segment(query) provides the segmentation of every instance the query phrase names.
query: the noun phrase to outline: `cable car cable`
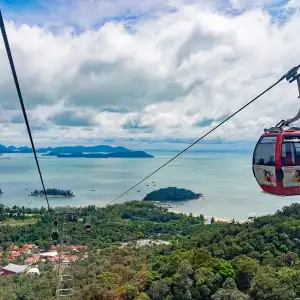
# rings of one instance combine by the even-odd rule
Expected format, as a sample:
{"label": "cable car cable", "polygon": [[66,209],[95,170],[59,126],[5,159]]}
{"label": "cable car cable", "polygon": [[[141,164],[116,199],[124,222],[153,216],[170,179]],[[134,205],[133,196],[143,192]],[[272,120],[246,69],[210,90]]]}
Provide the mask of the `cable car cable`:
{"label": "cable car cable", "polygon": [[289,71],[273,84],[264,91],[247,103],[228,117],[216,126],[214,127],[205,134],[195,141],[190,145],[165,163],[157,169],[144,178],[136,184],[127,190],[109,203],[108,205],[110,205],[119,199],[133,189],[153,175],[178,157],[185,152],[204,138],[210,134],[225,123],[252,103],[259,98],[278,84],[283,80],[285,79],[290,80],[297,72],[300,67],[300,65],[293,68]]}
{"label": "cable car cable", "polygon": [[8,40],[4,23],[1,11],[0,9],[0,24],[2,35],[6,50],[9,62],[14,80],[18,95],[22,110],[26,125],[30,140],[35,159],[36,164],[38,169],[39,175],[42,185],[48,208],[48,211],[52,211],[50,209],[49,201],[47,196],[45,187],[40,167],[38,160],[37,155],[32,136],[31,131],[29,124],[23,99],[16,72]]}
{"label": "cable car cable", "polygon": [[[27,116],[25,107],[21,91],[19,84],[17,75],[14,64],[12,55],[9,44],[3,19],[1,9],[0,10],[0,24],[2,35],[6,50],[9,62],[14,80],[18,95],[22,110],[26,125],[31,144],[35,159],[36,164],[38,169],[39,176],[42,184],[43,190],[47,204],[49,213],[51,214],[52,213],[50,207],[49,201],[47,195],[43,179],[40,167],[38,160],[36,151],[29,123]],[[56,239],[59,237],[58,232],[57,232],[56,236],[51,235]]]}

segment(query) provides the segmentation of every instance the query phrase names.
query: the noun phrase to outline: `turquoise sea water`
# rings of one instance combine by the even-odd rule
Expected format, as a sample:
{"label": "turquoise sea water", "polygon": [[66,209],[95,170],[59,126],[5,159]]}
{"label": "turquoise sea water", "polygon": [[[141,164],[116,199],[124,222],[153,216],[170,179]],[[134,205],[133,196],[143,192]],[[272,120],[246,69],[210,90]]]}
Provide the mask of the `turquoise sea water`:
{"label": "turquoise sea water", "polygon": [[[211,152],[199,153],[190,152],[175,160],[125,196],[118,200],[119,203],[124,201],[142,199],[146,194],[154,189],[171,186],[181,187],[205,194],[203,199],[173,204],[173,210],[188,213],[198,214],[202,213],[206,216],[226,217],[238,220],[248,219],[249,214],[263,215],[274,212],[284,206],[296,202],[300,202],[300,197],[280,197],[268,195],[262,193],[253,176],[251,166],[251,152],[235,153],[215,153]],[[52,206],[69,204],[78,206],[92,204],[103,206],[107,204],[113,199],[168,160],[174,153],[155,153],[155,159],[130,159],[122,158],[100,159],[71,158],[65,159],[53,157],[39,157],[46,187],[50,188],[71,189],[77,197],[69,199],[50,199]],[[11,206],[16,205],[33,207],[46,205],[45,199],[41,197],[28,197],[29,193],[35,189],[41,189],[38,173],[35,165],[33,155],[27,154],[5,154],[0,159],[0,188],[5,192],[0,198],[0,203]],[[151,183],[155,181],[156,187]]]}

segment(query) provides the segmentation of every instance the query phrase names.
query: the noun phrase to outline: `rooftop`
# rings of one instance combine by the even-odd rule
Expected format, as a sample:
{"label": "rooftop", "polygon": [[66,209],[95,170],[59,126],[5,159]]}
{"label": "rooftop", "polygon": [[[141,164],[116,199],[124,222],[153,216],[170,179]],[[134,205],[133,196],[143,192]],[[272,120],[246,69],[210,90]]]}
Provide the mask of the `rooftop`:
{"label": "rooftop", "polygon": [[40,273],[38,268],[32,268],[26,273],[29,274],[36,274],[40,275]]}
{"label": "rooftop", "polygon": [[24,272],[28,266],[26,265],[18,265],[10,263],[8,265],[2,268],[4,270],[13,272],[17,274],[18,273]]}
{"label": "rooftop", "polygon": [[46,256],[51,257],[59,255],[58,254],[58,252],[56,251],[52,251],[50,252],[46,252],[40,253],[40,256]]}

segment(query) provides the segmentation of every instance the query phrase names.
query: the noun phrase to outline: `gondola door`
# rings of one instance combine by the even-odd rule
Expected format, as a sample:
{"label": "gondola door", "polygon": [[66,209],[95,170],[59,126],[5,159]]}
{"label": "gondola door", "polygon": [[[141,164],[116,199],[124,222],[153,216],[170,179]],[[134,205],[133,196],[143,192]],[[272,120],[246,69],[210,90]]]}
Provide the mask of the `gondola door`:
{"label": "gondola door", "polygon": [[282,136],[281,159],[281,166],[283,178],[281,184],[282,194],[289,195],[300,195],[300,132],[293,133],[284,133]]}
{"label": "gondola door", "polygon": [[253,156],[253,173],[258,183],[264,192],[273,194],[277,194],[277,186],[276,161],[278,160],[277,153],[278,148],[277,145],[278,134],[263,134],[259,140],[256,145]]}

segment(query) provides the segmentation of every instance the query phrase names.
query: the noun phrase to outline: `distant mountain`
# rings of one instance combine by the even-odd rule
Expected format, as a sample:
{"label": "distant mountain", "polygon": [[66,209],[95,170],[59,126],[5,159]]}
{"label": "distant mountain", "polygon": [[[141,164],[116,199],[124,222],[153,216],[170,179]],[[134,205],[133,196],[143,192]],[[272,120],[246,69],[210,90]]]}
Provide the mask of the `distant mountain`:
{"label": "distant mountain", "polygon": [[126,151],[124,152],[117,152],[104,154],[102,153],[81,153],[83,152],[77,153],[68,153],[70,154],[53,152],[41,155],[44,156],[54,156],[60,158],[151,158],[155,157],[143,151]]}
{"label": "distant mountain", "polygon": [[[57,147],[37,148],[37,152],[40,153],[54,152],[59,153],[85,153],[83,152],[90,153],[109,153],[130,152],[132,151],[128,149],[120,146],[114,147],[112,147],[108,145],[98,145],[96,146],[65,146]],[[5,153],[32,153],[32,149],[26,146],[27,147],[20,147],[18,148],[14,146],[5,147],[4,145],[0,144],[0,152]]]}
{"label": "distant mountain", "polygon": [[60,153],[80,153],[84,152],[93,153],[98,153],[100,152],[105,153],[126,152],[130,152],[130,150],[126,148],[120,146],[116,147],[112,147],[108,145],[99,145],[97,146],[68,146],[58,147],[52,148],[52,147],[41,149],[39,150],[43,150],[46,152],[50,151]]}

